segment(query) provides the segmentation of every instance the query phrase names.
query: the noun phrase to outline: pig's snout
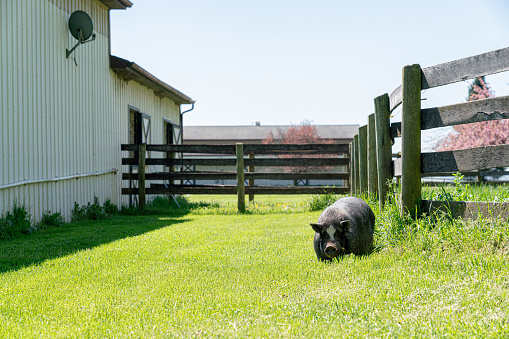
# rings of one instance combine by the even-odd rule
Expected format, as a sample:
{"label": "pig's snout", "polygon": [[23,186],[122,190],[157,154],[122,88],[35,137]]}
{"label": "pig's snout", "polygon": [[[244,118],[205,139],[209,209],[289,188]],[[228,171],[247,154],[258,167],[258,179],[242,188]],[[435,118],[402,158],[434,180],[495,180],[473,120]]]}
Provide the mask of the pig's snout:
{"label": "pig's snout", "polygon": [[327,257],[332,258],[338,256],[340,253],[340,249],[336,245],[332,243],[328,243],[325,248],[324,251],[324,253]]}

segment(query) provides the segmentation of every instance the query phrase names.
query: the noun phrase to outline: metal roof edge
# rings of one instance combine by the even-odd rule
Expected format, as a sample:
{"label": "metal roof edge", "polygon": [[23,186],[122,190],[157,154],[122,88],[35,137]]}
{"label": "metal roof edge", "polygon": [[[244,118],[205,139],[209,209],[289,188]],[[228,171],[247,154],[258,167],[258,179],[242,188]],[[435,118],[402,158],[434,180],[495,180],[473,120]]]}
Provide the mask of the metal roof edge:
{"label": "metal roof edge", "polygon": [[133,4],[131,1],[127,0],[100,0],[100,2],[101,2],[110,9],[124,9],[129,8],[133,6]]}
{"label": "metal roof edge", "polygon": [[166,97],[174,101],[179,104],[192,104],[196,101],[162,81],[135,63],[112,55],[110,55],[110,68],[127,81],[131,80],[135,80],[139,83],[153,89],[155,94],[162,97]]}

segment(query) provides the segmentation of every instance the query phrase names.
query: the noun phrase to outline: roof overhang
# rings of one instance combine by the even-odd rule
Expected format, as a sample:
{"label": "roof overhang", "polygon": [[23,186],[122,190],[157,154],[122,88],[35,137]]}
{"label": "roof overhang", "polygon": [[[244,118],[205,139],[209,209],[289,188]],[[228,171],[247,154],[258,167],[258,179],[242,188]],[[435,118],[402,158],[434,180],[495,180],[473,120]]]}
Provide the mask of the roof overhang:
{"label": "roof overhang", "polygon": [[110,68],[119,75],[119,76],[127,81],[133,80],[152,89],[157,96],[168,98],[179,104],[192,104],[196,101],[187,96],[159,79],[135,63],[115,56],[110,55]]}
{"label": "roof overhang", "polygon": [[128,0],[99,0],[110,9],[124,9],[132,7],[133,4]]}

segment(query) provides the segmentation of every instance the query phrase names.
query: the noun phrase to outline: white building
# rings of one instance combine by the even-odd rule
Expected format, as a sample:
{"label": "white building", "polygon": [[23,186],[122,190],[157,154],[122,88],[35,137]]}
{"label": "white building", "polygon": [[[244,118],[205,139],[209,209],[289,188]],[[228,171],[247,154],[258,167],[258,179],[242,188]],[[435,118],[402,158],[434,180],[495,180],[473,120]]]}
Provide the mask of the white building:
{"label": "white building", "polygon": [[[110,55],[110,31],[109,10],[130,8],[133,4],[127,0],[0,0],[0,215],[12,209],[14,202],[25,205],[36,219],[45,211],[60,212],[68,219],[75,204],[83,205],[93,201],[96,196],[101,204],[107,199],[118,205],[127,202],[127,197],[121,197],[121,173],[129,169],[121,164],[122,153],[120,149],[122,143],[180,143],[182,126],[181,105],[195,103],[192,99],[158,79],[135,63]],[[68,58],[66,52],[78,42],[71,34],[68,25],[71,14],[78,10],[86,12],[92,18],[95,40],[79,45]]]}

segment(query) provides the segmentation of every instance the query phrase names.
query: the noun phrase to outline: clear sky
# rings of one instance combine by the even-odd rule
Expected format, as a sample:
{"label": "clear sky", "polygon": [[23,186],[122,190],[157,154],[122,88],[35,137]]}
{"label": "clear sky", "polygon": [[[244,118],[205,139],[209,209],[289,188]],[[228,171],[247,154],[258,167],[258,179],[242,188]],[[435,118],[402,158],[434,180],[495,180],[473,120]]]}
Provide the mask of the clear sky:
{"label": "clear sky", "polygon": [[[194,110],[184,116],[184,125],[251,125],[258,120],[264,125],[299,123],[307,119],[316,124],[366,124],[368,115],[374,111],[373,99],[384,93],[391,93],[401,82],[401,68],[406,65],[417,63],[425,67],[509,46],[509,2],[504,0],[430,0],[426,1],[398,0],[377,1],[307,0],[263,0],[253,1],[231,0],[133,0],[134,6],[127,10],[111,11],[112,54],[135,62],[159,78],[197,101]],[[430,90],[423,94],[427,107],[465,101],[468,83],[463,83]],[[509,73],[486,78],[498,95],[509,95]]]}

